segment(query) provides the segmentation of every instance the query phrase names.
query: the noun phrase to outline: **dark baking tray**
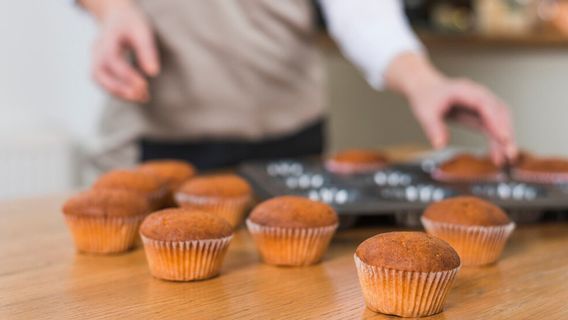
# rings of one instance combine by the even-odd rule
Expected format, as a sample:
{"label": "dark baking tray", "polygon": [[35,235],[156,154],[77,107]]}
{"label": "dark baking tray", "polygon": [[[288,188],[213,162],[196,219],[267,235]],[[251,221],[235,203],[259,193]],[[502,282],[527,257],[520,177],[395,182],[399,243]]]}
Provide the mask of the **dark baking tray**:
{"label": "dark baking tray", "polygon": [[353,175],[336,175],[324,169],[320,159],[286,159],[274,161],[260,161],[245,163],[239,169],[239,173],[251,182],[258,196],[262,199],[288,194],[301,195],[325,202],[333,206],[340,215],[360,215],[411,214],[419,213],[431,202],[457,195],[475,195],[488,199],[514,215],[520,220],[533,220],[526,215],[536,215],[547,210],[562,211],[568,209],[568,185],[547,185],[508,180],[499,182],[459,183],[444,183],[433,180],[427,172],[432,165],[427,161],[404,164],[393,165],[373,173]]}

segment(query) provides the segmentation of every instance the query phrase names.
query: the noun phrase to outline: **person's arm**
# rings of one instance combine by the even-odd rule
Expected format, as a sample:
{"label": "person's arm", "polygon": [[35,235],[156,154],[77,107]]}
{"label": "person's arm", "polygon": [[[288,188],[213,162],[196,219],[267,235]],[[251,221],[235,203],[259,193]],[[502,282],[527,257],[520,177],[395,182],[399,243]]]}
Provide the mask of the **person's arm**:
{"label": "person's arm", "polygon": [[[146,76],[154,76],[158,74],[160,68],[157,50],[151,26],[144,14],[133,0],[79,0],[80,4],[96,18],[99,24],[99,35],[94,45],[92,57],[92,73],[94,80],[110,93],[126,100],[141,102],[147,101],[149,97]],[[133,53],[140,70],[131,64],[128,55]]]}
{"label": "person's arm", "polygon": [[517,149],[514,138],[510,115],[506,106],[495,95],[480,85],[465,79],[449,79],[431,65],[422,47],[409,26],[403,11],[402,0],[320,0],[332,37],[337,41],[344,55],[364,72],[370,85],[377,89],[387,88],[403,95],[407,98],[414,114],[434,147],[441,148],[448,143],[448,134],[444,120],[449,116],[459,122],[484,132],[489,137],[492,159],[499,164],[507,158],[512,159],[516,157]]}

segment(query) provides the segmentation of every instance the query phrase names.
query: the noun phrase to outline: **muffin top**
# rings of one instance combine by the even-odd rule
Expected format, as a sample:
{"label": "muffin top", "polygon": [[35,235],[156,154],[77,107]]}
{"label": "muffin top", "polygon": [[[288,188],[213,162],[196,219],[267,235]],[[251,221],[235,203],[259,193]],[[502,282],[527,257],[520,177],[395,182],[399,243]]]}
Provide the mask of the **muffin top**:
{"label": "muffin top", "polygon": [[517,168],[522,170],[534,172],[559,173],[568,173],[568,159],[559,157],[548,157],[544,158],[534,157],[525,157],[517,166]]}
{"label": "muffin top", "polygon": [[497,206],[489,202],[473,196],[459,196],[440,201],[432,204],[426,208],[423,217],[433,221],[454,224],[476,226],[498,226],[510,223],[509,219],[505,212]]}
{"label": "muffin top", "polygon": [[427,272],[432,272],[452,270],[460,266],[460,258],[454,249],[446,242],[422,232],[389,232],[376,235],[366,240],[360,244],[356,250],[356,255],[366,264],[379,267],[404,271]]}
{"label": "muffin top", "polygon": [[537,157],[530,152],[525,150],[520,150],[515,160],[514,159],[514,164],[517,166],[525,162],[536,158]]}
{"label": "muffin top", "polygon": [[384,154],[380,152],[375,150],[365,149],[349,149],[338,152],[330,157],[330,160],[337,162],[355,164],[383,164],[388,162],[388,158]]}
{"label": "muffin top", "polygon": [[136,193],[123,190],[90,190],[78,194],[72,197],[65,202],[62,210],[64,214],[69,215],[94,216],[104,217],[117,216],[131,216],[144,215],[150,212],[150,208],[147,199]]}
{"label": "muffin top", "polygon": [[249,196],[252,192],[249,183],[244,179],[236,175],[230,174],[218,175],[196,177],[188,181],[181,186],[178,191],[184,194],[196,196],[213,197],[236,197]]}
{"label": "muffin top", "polygon": [[119,170],[114,170],[104,174],[95,181],[92,188],[96,190],[99,189],[116,189],[127,190],[147,195],[148,194],[161,191],[164,186],[164,181],[158,177],[141,172],[132,170],[126,170],[123,169]]}
{"label": "muffin top", "polygon": [[487,157],[479,157],[469,154],[460,154],[444,162],[439,166],[439,170],[445,173],[465,177],[474,177],[495,174],[499,173],[500,169]]}
{"label": "muffin top", "polygon": [[177,187],[187,180],[195,176],[196,174],[196,168],[190,163],[178,160],[165,159],[163,160],[153,160],[142,163],[137,169],[142,172],[152,175],[154,175],[166,181],[172,186]]}
{"label": "muffin top", "polygon": [[222,218],[214,214],[196,210],[180,208],[169,208],[153,213],[144,220],[140,228],[141,234],[150,239],[166,241],[177,241],[200,240],[225,238],[232,234],[232,229],[229,223]]}
{"label": "muffin top", "polygon": [[280,196],[265,201],[254,208],[249,217],[252,222],[264,226],[288,228],[306,228],[332,226],[338,223],[337,215],[333,208],[326,204],[303,197],[299,196]]}

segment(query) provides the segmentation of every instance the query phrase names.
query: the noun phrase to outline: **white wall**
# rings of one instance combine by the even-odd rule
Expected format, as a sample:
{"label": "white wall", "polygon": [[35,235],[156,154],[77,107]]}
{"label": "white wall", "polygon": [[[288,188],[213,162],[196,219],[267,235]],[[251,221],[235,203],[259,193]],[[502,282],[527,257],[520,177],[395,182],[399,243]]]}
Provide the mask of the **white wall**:
{"label": "white wall", "polygon": [[94,119],[98,116],[101,94],[90,84],[88,62],[90,47],[94,34],[94,26],[90,19],[68,1],[20,0],[0,2],[0,53],[0,126],[2,134],[13,134],[14,130],[35,130],[40,131],[44,129],[69,131],[74,137],[85,140],[92,136],[95,130]]}
{"label": "white wall", "polygon": [[19,1],[0,1],[0,198],[19,197],[66,191],[77,186],[80,181],[80,159],[78,150],[92,143],[95,131],[95,125],[100,109],[101,94],[91,83],[89,77],[89,52],[95,29],[90,19],[73,5],[72,1],[18,0]]}

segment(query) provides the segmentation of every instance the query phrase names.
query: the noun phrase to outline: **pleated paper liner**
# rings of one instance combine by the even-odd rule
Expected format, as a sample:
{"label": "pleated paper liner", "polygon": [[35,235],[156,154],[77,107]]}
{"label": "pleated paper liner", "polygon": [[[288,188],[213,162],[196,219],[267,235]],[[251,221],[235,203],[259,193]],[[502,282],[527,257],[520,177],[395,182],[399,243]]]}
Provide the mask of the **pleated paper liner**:
{"label": "pleated paper liner", "polygon": [[489,174],[485,175],[480,175],[471,177],[467,176],[462,176],[445,172],[437,168],[431,172],[432,178],[437,181],[442,182],[458,183],[461,182],[497,182],[501,181],[505,179],[505,175],[502,173]]}
{"label": "pleated paper liner", "polygon": [[130,249],[134,246],[137,236],[139,227],[145,215],[126,217],[95,217],[85,216],[65,215],[66,222],[72,234],[76,248],[79,252],[101,254],[110,254],[124,252]]}
{"label": "pleated paper liner", "polygon": [[325,253],[336,229],[338,224],[324,227],[306,228],[291,228],[269,227],[256,224],[247,218],[246,223],[249,231],[252,235],[262,258],[267,264],[283,266],[302,266],[315,264],[319,262]]}
{"label": "pleated paper liner", "polygon": [[480,266],[490,264],[496,262],[500,257],[508,239],[515,227],[515,222],[500,226],[467,226],[437,222],[422,217],[421,221],[428,233],[448,242],[459,254],[463,266]]}
{"label": "pleated paper liner", "polygon": [[385,164],[355,164],[338,162],[330,159],[325,161],[325,167],[328,171],[339,174],[356,174],[367,173],[377,171],[385,167]]}
{"label": "pleated paper liner", "polygon": [[422,317],[432,315],[443,311],[445,301],[460,267],[446,271],[430,272],[415,272],[390,269],[368,265],[355,254],[354,258],[360,284],[367,307],[372,311],[376,312],[404,317]]}
{"label": "pleated paper liner", "polygon": [[148,238],[141,235],[144,246],[146,256],[151,274],[156,278],[173,281],[188,281],[208,279],[219,274],[224,258],[226,252],[232,238],[232,236],[219,239],[193,240],[187,241],[161,241]]}
{"label": "pleated paper liner", "polygon": [[512,170],[512,175],[514,179],[519,181],[536,183],[549,184],[564,183],[568,183],[568,173],[540,172],[529,171],[516,168]]}
{"label": "pleated paper liner", "polygon": [[238,227],[242,222],[247,211],[252,203],[252,196],[246,196],[230,198],[216,197],[204,197],[188,195],[180,193],[176,193],[176,201],[181,207],[195,209],[213,213],[223,218],[234,228]]}

